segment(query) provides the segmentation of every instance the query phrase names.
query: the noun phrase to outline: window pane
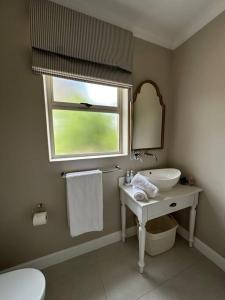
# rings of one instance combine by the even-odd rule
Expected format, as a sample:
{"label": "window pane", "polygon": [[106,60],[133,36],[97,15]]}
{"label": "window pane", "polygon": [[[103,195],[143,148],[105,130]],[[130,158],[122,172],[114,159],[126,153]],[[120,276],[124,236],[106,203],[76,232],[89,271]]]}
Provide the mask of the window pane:
{"label": "window pane", "polygon": [[53,109],[53,128],[54,132],[55,154],[56,155],[87,154],[113,152],[119,152],[119,115],[115,113],[88,112],[84,111],[74,111]]}
{"label": "window pane", "polygon": [[53,77],[53,95],[54,101],[72,103],[88,103],[94,105],[99,105],[110,106],[117,107],[117,87],[113,87],[102,85],[83,82],[72,80],[68,80],[60,78]]}

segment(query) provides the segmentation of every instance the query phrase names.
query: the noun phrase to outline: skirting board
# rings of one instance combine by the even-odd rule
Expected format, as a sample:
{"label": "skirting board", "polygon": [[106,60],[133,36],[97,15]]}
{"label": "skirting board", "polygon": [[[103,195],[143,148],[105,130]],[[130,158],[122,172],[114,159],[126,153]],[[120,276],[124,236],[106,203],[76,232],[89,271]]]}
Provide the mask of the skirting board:
{"label": "skirting board", "polygon": [[[98,249],[119,241],[121,240],[121,230],[113,233],[85,243],[53,253],[25,263],[18,265],[2,271],[1,273],[10,271],[22,268],[32,268],[43,269],[76,257],[81,255]],[[220,268],[225,272],[225,258],[220,255],[197,238],[194,238],[194,247],[200,251],[204,255],[213,262]],[[177,232],[181,236],[186,240],[188,240],[188,231],[180,225]],[[137,231],[136,225],[127,229],[127,237],[130,237],[136,235]]]}
{"label": "skirting board", "polygon": [[[121,240],[121,230],[113,233],[78,245],[44,256],[31,261],[26,262],[7,269],[0,272],[1,273],[23,268],[30,268],[43,269],[51,266],[65,261],[76,257],[81,255],[98,249],[119,241]],[[137,232],[136,225],[127,229],[127,237],[134,236]]]}
{"label": "skirting board", "polygon": [[[219,254],[196,237],[194,239],[194,247],[205,256],[214,263],[221,269],[224,271],[225,271],[225,258]],[[181,226],[179,226],[177,232],[180,236],[182,236],[185,240],[189,240],[188,239],[189,234],[187,230]]]}

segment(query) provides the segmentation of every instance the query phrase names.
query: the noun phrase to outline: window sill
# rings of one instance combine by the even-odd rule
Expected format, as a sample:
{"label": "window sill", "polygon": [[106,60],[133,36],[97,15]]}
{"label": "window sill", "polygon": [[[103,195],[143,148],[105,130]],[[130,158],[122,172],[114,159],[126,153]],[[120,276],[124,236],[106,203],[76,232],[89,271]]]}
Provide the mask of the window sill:
{"label": "window sill", "polygon": [[128,153],[122,153],[124,154],[119,153],[121,154],[113,154],[101,155],[91,156],[75,157],[71,157],[65,158],[67,157],[61,158],[49,158],[50,162],[55,162],[72,161],[93,159],[111,158],[116,157],[121,157],[128,156]]}

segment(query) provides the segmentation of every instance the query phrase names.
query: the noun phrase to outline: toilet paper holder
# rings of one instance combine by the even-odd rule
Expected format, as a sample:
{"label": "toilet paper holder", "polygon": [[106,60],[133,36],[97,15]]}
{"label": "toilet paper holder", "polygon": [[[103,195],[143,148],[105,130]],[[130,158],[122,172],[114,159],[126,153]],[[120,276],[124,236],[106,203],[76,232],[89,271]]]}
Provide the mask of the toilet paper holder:
{"label": "toilet paper holder", "polygon": [[34,209],[33,208],[32,215],[32,220],[33,226],[38,226],[47,224],[47,220],[48,216],[47,212],[43,203],[38,203]]}
{"label": "toilet paper holder", "polygon": [[46,210],[45,205],[42,203],[38,203],[38,205],[37,203],[35,207],[32,211],[32,215],[34,215],[36,213],[45,212]]}

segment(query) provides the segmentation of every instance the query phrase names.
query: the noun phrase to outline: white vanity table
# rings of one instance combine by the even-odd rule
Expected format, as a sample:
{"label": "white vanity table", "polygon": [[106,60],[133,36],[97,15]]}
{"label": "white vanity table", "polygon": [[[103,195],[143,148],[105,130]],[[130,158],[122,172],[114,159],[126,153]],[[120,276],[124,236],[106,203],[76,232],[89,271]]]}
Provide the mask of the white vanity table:
{"label": "white vanity table", "polygon": [[122,241],[125,242],[126,236],[126,206],[128,206],[133,213],[137,216],[139,223],[139,259],[138,264],[140,273],[143,273],[145,263],[144,262],[145,247],[146,231],[145,226],[147,221],[188,207],[191,207],[190,213],[189,230],[189,246],[192,247],[193,243],[194,231],[195,225],[196,209],[198,202],[198,197],[202,189],[195,186],[180,185],[180,184],[177,185],[170,190],[165,192],[161,192],[153,199],[148,202],[139,202],[135,200],[133,196],[134,192],[132,186],[124,186],[124,177],[120,177],[119,180],[120,195],[121,207],[122,229]]}

